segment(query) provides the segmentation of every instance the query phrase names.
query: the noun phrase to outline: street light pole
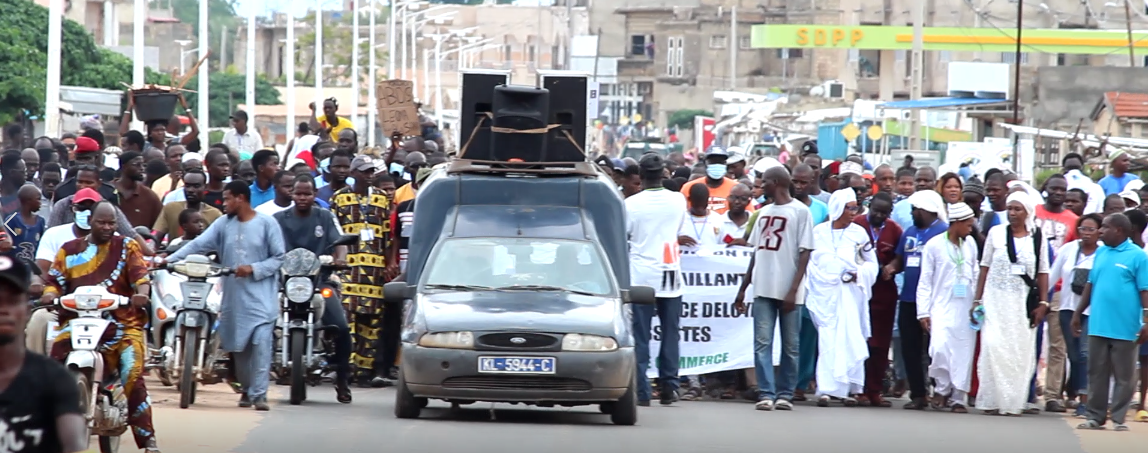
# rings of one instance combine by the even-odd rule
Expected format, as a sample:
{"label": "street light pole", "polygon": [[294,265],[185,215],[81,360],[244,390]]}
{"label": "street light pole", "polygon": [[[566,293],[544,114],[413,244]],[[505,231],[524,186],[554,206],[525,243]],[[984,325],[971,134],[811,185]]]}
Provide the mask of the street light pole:
{"label": "street light pole", "polygon": [[442,96],[441,67],[442,58],[441,53],[441,46],[447,35],[435,35],[435,46],[434,50],[435,56],[435,81],[436,87],[435,100],[435,104],[436,123],[441,126],[443,118],[442,108],[443,106]]}
{"label": "street light pole", "polygon": [[323,0],[316,0],[315,47],[315,66],[314,70],[315,74],[314,80],[315,90],[315,108],[317,112],[323,108],[323,16]]}
{"label": "street light pole", "polygon": [[388,42],[388,79],[394,79],[396,74],[395,71],[395,61],[394,56],[396,48],[396,19],[395,14],[396,12],[397,0],[390,0],[388,12],[388,34],[387,38]]}
{"label": "street light pole", "polygon": [[351,119],[353,125],[357,128],[359,117],[359,106],[361,90],[361,84],[359,78],[360,50],[360,35],[359,26],[360,0],[353,0],[352,8],[353,12],[352,25],[353,31],[352,44],[352,63],[351,67],[352,89],[353,97]]}
{"label": "street light pole", "polygon": [[287,109],[286,118],[286,124],[287,136],[291,137],[296,127],[296,121],[295,112],[296,108],[295,77],[295,66],[296,62],[295,47],[295,19],[293,10],[288,9],[287,14],[286,37],[285,49],[286,59],[285,65],[287,89],[286,98]]}
{"label": "street light pole", "polygon": [[376,38],[377,34],[376,25],[376,21],[378,0],[370,0],[371,4],[369,22],[369,54],[368,97],[369,111],[368,109],[367,140],[368,146],[372,147],[376,145],[376,119],[377,111],[376,88],[377,69],[376,55],[377,51],[376,46]]}
{"label": "street light pole", "polygon": [[49,137],[58,137],[60,133],[60,110],[59,106],[60,98],[61,60],[62,42],[62,27],[64,8],[64,0],[51,0],[49,6],[48,45],[45,115],[45,134]]}
{"label": "street light pole", "polygon": [[[210,114],[209,103],[209,64],[201,64],[198,69],[197,106],[197,121],[200,126],[199,140],[202,145],[209,143]],[[199,6],[199,29],[198,34],[199,56],[208,55],[209,49],[208,5],[208,1],[200,1]],[[222,56],[220,62],[221,66],[223,62]]]}
{"label": "street light pole", "polygon": [[247,20],[247,34],[246,50],[245,99],[245,105],[250,116],[254,117],[255,93],[255,61],[256,17],[255,8],[249,8]]}
{"label": "street light pole", "polygon": [[[144,26],[146,22],[147,6],[146,0],[134,0],[133,9],[133,69],[132,82],[134,87],[142,87],[145,82]],[[142,128],[142,123],[136,119],[134,113],[131,129],[138,130]]]}

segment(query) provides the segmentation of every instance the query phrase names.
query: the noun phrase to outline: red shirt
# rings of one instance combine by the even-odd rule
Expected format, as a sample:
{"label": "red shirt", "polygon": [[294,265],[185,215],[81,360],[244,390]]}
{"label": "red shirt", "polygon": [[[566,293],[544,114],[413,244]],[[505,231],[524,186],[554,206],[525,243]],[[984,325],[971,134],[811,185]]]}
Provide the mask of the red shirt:
{"label": "red shirt", "polygon": [[[1060,212],[1055,213],[1047,210],[1044,205],[1037,205],[1036,210],[1036,224],[1041,229],[1042,237],[1048,241],[1050,249],[1049,258],[1050,262],[1055,259],[1055,252],[1064,244],[1077,239],[1076,226],[1078,216],[1068,209],[1064,209]],[[1053,291],[1059,291],[1062,287],[1058,281]]]}
{"label": "red shirt", "polygon": [[[901,228],[891,219],[886,219],[884,226],[879,229],[870,227],[868,215],[859,215],[854,218],[854,223],[866,229],[871,241],[875,241],[875,251],[880,266],[884,267],[893,261],[896,257],[895,250],[903,232]],[[870,303],[889,304],[895,307],[898,299],[898,290],[894,279],[885,280],[879,276],[873,287],[873,295]]]}

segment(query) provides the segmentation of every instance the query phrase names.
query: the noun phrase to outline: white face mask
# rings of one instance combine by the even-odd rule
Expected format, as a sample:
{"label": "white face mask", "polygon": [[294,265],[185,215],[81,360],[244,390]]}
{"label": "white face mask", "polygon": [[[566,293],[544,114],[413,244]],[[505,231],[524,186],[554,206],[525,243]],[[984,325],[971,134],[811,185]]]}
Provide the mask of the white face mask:
{"label": "white face mask", "polygon": [[91,210],[86,210],[84,211],[79,211],[74,214],[75,219],[75,223],[80,229],[85,230],[90,230],[90,224]]}

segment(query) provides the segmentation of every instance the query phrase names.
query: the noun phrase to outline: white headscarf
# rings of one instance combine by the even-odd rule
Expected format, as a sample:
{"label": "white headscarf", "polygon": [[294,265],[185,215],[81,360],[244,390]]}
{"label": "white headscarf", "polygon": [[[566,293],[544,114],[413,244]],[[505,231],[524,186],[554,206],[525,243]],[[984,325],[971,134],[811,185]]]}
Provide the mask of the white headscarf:
{"label": "white headscarf", "polygon": [[1027,213],[1025,221],[1026,229],[1030,232],[1034,232],[1036,228],[1035,220],[1037,201],[1029,194],[1025,192],[1014,192],[1009,194],[1006,200],[1006,204],[1016,201],[1022,205]]}
{"label": "white headscarf", "polygon": [[839,189],[832,194],[828,204],[829,210],[829,219],[831,223],[840,218],[844,212],[846,205],[851,202],[855,203],[857,202],[856,193],[852,188],[846,188],[844,189]]}
{"label": "white headscarf", "polygon": [[1044,200],[1043,194],[1028,183],[1018,180],[1014,180],[1007,183],[1007,188],[1010,192],[1016,189],[1017,187],[1021,187],[1029,196],[1033,198],[1034,202],[1038,204],[1043,204]]}
{"label": "white headscarf", "polygon": [[948,223],[947,211],[945,203],[939,194],[933,190],[924,190],[913,193],[907,200],[911,206],[920,209],[937,214],[939,219],[943,222]]}

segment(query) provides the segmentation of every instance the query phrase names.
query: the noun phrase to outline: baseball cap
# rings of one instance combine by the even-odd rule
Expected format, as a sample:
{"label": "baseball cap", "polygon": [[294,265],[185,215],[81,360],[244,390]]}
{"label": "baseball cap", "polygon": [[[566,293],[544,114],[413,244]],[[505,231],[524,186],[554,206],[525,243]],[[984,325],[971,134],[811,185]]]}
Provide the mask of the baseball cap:
{"label": "baseball cap", "polygon": [[658,153],[648,153],[641,156],[638,163],[639,168],[641,173],[645,173],[662,172],[665,167],[664,159]]}
{"label": "baseball cap", "polygon": [[743,152],[742,153],[740,148],[731,148],[729,151],[729,157],[727,160],[727,165],[730,165],[738,163],[745,162],[747,158]]}
{"label": "baseball cap", "polygon": [[729,153],[723,148],[716,145],[709,148],[706,153],[706,157],[715,156],[729,156]]}
{"label": "baseball cap", "polygon": [[98,202],[103,200],[101,195],[96,191],[90,188],[83,188],[76,192],[73,198],[73,204],[79,203],[87,201],[94,201]]}
{"label": "baseball cap", "polygon": [[619,158],[610,158],[611,165],[613,170],[618,171],[623,171],[626,166],[623,160]]}
{"label": "baseball cap", "polygon": [[373,160],[370,156],[360,155],[354,158],[351,163],[351,171],[364,171],[368,169],[374,169],[376,168],[375,164]]}
{"label": "baseball cap", "polygon": [[0,255],[0,281],[5,281],[17,287],[20,292],[25,292],[30,286],[30,271],[28,266],[18,259],[12,259],[11,257]]}
{"label": "baseball cap", "polygon": [[91,138],[82,136],[77,138],[76,139],[76,144],[74,152],[78,153],[87,152],[99,152],[100,150],[98,142]]}
{"label": "baseball cap", "polygon": [[230,119],[242,120],[244,121],[248,120],[248,113],[243,110],[237,110],[232,114],[230,115]]}
{"label": "baseball cap", "polygon": [[801,146],[801,155],[810,154],[818,154],[818,148],[816,142],[812,140],[804,142]]}

